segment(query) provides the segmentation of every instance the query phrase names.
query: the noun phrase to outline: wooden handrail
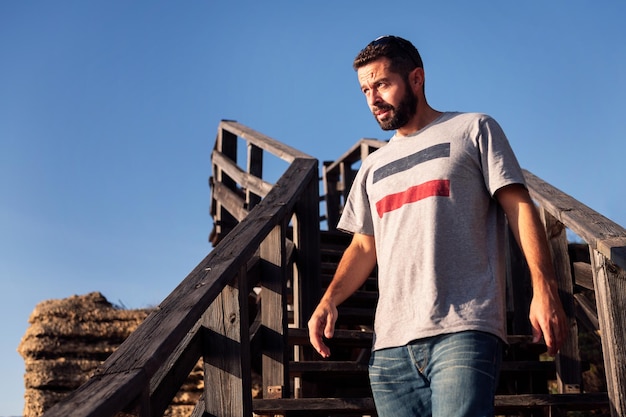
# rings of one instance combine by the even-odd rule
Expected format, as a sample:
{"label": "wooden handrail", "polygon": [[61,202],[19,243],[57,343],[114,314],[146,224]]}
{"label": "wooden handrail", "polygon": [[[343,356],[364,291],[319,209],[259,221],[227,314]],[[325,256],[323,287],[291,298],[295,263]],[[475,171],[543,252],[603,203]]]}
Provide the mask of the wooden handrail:
{"label": "wooden handrail", "polygon": [[322,175],[324,191],[323,199],[325,203],[326,213],[323,219],[327,221],[327,226],[328,230],[336,230],[336,226],[345,200],[347,196],[355,176],[358,168],[353,167],[354,164],[364,159],[372,152],[386,145],[386,141],[365,138],[360,140],[339,158],[333,162],[329,162],[324,164]]}
{"label": "wooden handrail", "polygon": [[[331,172],[339,169],[340,164],[345,163],[351,164],[363,159],[363,148],[379,149],[388,143],[385,141],[381,141],[376,139],[372,139],[364,138],[359,141],[348,150],[335,161],[327,166],[326,169],[327,172]],[[372,153],[369,150],[366,154]]]}
{"label": "wooden handrail", "polygon": [[296,158],[311,159],[316,159],[290,146],[269,137],[234,121],[224,120],[220,123],[219,128],[234,134],[246,140],[250,143],[269,152],[274,155],[290,163],[294,161]]}
{"label": "wooden handrail", "polygon": [[[313,226],[317,231],[319,214],[315,209],[313,217],[302,212],[301,201],[318,200],[318,161],[304,154],[282,145],[233,122],[223,122],[220,127],[236,131],[260,147],[277,152],[291,163],[272,189],[221,241],[96,371],[95,375],[65,399],[47,411],[45,417],[75,416],[80,417],[110,417],[121,411],[135,410],[141,416],[161,415],[192,368],[201,356],[211,357],[211,344],[220,345],[222,338],[228,347],[233,343],[211,329],[213,321],[207,314],[214,301],[230,286],[246,288],[246,263],[261,253],[261,258],[276,259],[285,259],[287,243],[284,239],[276,245],[272,235],[277,229],[284,236],[286,227],[294,218],[298,224],[294,233],[298,250],[306,249],[308,243],[298,241],[298,236],[308,236],[304,222],[314,220]],[[239,318],[241,304],[231,317],[218,317],[217,320],[226,320],[224,324],[217,323],[217,328],[235,324],[243,339],[248,338],[248,321]],[[240,390],[243,396],[228,404],[237,408],[233,415],[244,411],[251,412],[251,390]],[[316,269],[307,262],[307,258],[319,258],[319,246],[317,255],[302,253],[299,268],[308,268],[316,275]],[[214,410],[223,406],[223,402],[217,397],[212,404],[207,404],[206,396],[201,405]],[[205,371],[205,390],[211,390],[211,384],[225,383],[208,379]],[[242,363],[229,365],[240,368],[236,371],[240,376],[249,369],[241,370]],[[247,303],[247,293],[243,290],[240,302]],[[286,323],[279,317],[278,328],[273,324],[275,331]],[[237,343],[237,349],[246,349],[247,343]],[[304,270],[299,278],[306,277],[308,272]],[[244,384],[251,381],[243,376]],[[223,374],[219,366],[215,372]],[[288,270],[286,263],[281,271]],[[278,294],[282,300],[286,294]]]}
{"label": "wooden handrail", "polygon": [[525,170],[525,177],[532,196],[541,208],[579,236],[589,244],[597,309],[600,326],[603,355],[612,416],[626,416],[626,396],[624,389],[626,382],[626,319],[624,313],[626,309],[626,229],[620,226]]}
{"label": "wooden handrail", "polygon": [[528,171],[524,171],[525,178],[532,197],[536,202],[553,216],[579,236],[593,248],[601,253],[610,261],[621,268],[626,270],[626,229],[600,214],[551,185],[547,183]]}

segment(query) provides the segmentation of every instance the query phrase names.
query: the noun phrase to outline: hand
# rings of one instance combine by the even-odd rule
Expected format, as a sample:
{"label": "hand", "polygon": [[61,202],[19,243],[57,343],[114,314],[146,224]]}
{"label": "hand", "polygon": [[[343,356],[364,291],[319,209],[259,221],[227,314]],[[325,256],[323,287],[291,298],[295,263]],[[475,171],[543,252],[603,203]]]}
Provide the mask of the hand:
{"label": "hand", "polygon": [[548,349],[548,353],[554,357],[567,338],[568,321],[557,295],[555,295],[556,291],[547,290],[542,292],[536,291],[532,299],[530,307],[530,320],[533,330],[533,342],[537,343],[541,340],[542,334]]}
{"label": "hand", "polygon": [[338,314],[336,306],[332,303],[324,300],[322,300],[312,315],[308,323],[309,334],[310,342],[315,349],[322,357],[327,358],[330,356],[330,350],[327,345],[323,342],[323,336],[329,339],[333,337],[334,333],[334,328]]}

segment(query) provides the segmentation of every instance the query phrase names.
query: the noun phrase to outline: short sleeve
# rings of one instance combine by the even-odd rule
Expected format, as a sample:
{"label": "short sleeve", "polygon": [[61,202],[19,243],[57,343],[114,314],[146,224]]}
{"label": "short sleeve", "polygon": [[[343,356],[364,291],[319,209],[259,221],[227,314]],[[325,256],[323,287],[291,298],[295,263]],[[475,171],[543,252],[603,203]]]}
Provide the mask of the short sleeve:
{"label": "short sleeve", "polygon": [[373,225],[371,207],[367,191],[367,169],[363,165],[356,176],[350,191],[341,216],[336,229],[353,234],[357,233],[369,235],[374,235],[374,227]]}
{"label": "short sleeve", "polygon": [[497,190],[505,186],[513,184],[521,184],[525,186],[525,182],[522,170],[508,140],[505,135],[501,127],[493,118],[487,117],[481,121],[479,143],[481,154],[481,163],[485,184],[491,195],[493,196]]}

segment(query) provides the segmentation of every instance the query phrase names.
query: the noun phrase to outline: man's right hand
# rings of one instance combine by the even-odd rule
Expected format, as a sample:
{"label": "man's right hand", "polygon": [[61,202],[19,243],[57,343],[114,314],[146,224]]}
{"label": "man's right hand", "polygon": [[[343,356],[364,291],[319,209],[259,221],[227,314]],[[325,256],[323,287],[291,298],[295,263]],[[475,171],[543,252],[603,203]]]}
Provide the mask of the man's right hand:
{"label": "man's right hand", "polygon": [[323,341],[323,337],[329,339],[333,337],[336,322],[338,317],[337,306],[344,301],[360,287],[364,284],[376,263],[375,241],[373,236],[358,233],[353,236],[352,241],[342,256],[332,281],[310,319],[308,323],[310,342],[317,352],[325,358],[330,357],[330,350]]}
{"label": "man's right hand", "polygon": [[336,306],[332,303],[325,300],[322,300],[312,315],[308,323],[309,334],[310,342],[315,349],[322,357],[327,358],[330,356],[330,350],[323,340],[323,336],[329,339],[333,337],[334,333],[334,329],[338,314]]}

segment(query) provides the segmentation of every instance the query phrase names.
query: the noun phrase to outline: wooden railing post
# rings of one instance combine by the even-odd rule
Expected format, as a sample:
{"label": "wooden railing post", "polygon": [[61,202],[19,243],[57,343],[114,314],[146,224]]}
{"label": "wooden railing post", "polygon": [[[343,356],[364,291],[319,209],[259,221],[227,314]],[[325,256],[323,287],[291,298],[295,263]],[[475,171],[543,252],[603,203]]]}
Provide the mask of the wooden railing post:
{"label": "wooden railing post", "polygon": [[326,205],[326,219],[328,223],[328,230],[332,231],[336,230],[336,226],[355,177],[358,170],[353,168],[353,165],[365,159],[368,155],[386,144],[386,142],[370,139],[363,139],[356,144],[345,154],[336,161],[333,162],[329,161],[324,163],[323,174],[322,178],[324,189],[324,194]]}
{"label": "wooden railing post", "polygon": [[361,161],[364,161],[372,151],[371,147],[366,143],[362,143],[360,149],[361,155],[360,157]]}
{"label": "wooden railing post", "polygon": [[344,162],[339,163],[341,181],[340,182],[340,188],[343,195],[343,205],[347,201],[350,190],[353,182],[356,175],[356,172],[352,169],[351,164]]}
{"label": "wooden railing post", "polygon": [[285,224],[283,223],[272,230],[260,246],[261,268],[261,304],[262,338],[263,342],[262,355],[263,398],[280,398],[289,397],[288,361],[287,336],[288,327],[287,312],[286,287],[287,276],[286,265],[286,242]]}
{"label": "wooden railing post", "polygon": [[295,312],[295,326],[304,327],[317,304],[321,295],[320,270],[320,260],[319,199],[319,192],[317,178],[311,178],[302,196],[295,205],[293,223],[294,234],[293,239],[297,251],[294,281],[294,304],[297,300],[298,306]]}
{"label": "wooden railing post", "polygon": [[250,371],[250,348],[248,331],[249,327],[248,318],[248,289],[245,264],[240,269],[239,275],[231,284],[226,286],[209,307],[202,319],[205,333],[204,338],[204,371],[205,381],[204,392],[205,410],[209,415],[229,417],[248,416],[252,415],[252,388]]}
{"label": "wooden railing post", "polygon": [[322,176],[324,191],[326,211],[326,218],[328,230],[332,231],[335,230],[339,219],[341,203],[341,196],[338,188],[339,178],[339,173],[335,170],[328,170],[327,168],[331,162],[324,162]]}
{"label": "wooden railing post", "polygon": [[581,393],[582,376],[578,338],[578,333],[573,294],[574,290],[568,250],[568,244],[565,226],[542,207],[540,212],[546,231],[559,291],[559,296],[568,320],[568,337],[556,357],[557,382],[560,393]]}
{"label": "wooden railing post", "polygon": [[[219,129],[216,144],[216,150],[235,163],[237,162],[237,136],[234,134],[224,129]],[[220,201],[216,201],[215,218],[215,231],[218,236],[225,236],[238,222],[231,213],[223,207]],[[236,182],[225,173],[219,167],[214,166],[215,172],[213,173],[215,183],[220,184],[233,191],[236,191]]]}
{"label": "wooden railing post", "polygon": [[614,265],[598,250],[590,249],[591,258],[601,335],[602,347],[612,417],[626,417],[626,289],[626,271]]}
{"label": "wooden railing post", "polygon": [[[263,150],[259,147],[252,144],[248,143],[247,149],[248,153],[247,162],[247,172],[252,175],[259,178],[263,178]],[[261,201],[261,197],[250,190],[246,188],[246,198],[247,210],[251,211],[253,207]]]}

